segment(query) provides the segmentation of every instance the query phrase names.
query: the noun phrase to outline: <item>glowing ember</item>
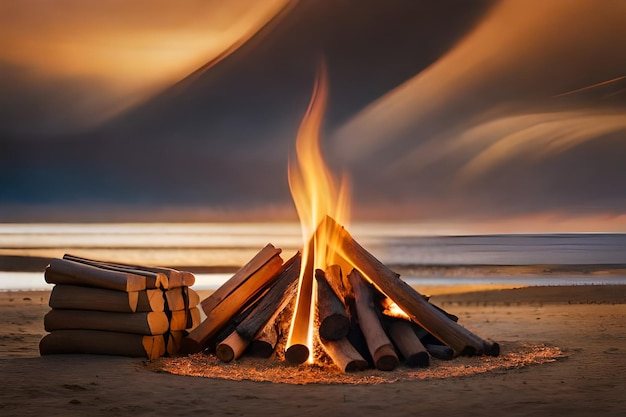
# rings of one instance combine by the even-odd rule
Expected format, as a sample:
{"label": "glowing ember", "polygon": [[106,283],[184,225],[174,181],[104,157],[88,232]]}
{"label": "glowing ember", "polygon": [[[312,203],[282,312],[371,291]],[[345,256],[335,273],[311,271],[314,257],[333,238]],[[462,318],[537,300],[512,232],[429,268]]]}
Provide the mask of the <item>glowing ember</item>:
{"label": "glowing ember", "polygon": [[315,268],[324,269],[333,256],[334,238],[321,229],[316,232],[317,227],[325,216],[331,216],[343,225],[347,224],[349,211],[347,181],[345,177],[338,188],[336,180],[328,169],[323,159],[319,144],[320,130],[328,94],[328,85],[326,67],[322,64],[319,69],[312,96],[307,110],[299,129],[296,142],[296,159],[289,162],[289,185],[300,220],[304,242],[303,260],[300,274],[296,307],[289,333],[286,356],[290,362],[301,363],[305,361],[312,363],[315,299],[317,293],[314,272]]}

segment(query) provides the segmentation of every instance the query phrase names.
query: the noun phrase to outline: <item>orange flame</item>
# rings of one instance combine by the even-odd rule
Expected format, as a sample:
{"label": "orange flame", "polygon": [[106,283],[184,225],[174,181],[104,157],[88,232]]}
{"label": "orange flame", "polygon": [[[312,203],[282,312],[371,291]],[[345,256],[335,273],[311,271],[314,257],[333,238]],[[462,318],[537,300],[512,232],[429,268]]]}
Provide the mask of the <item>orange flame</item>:
{"label": "orange flame", "polygon": [[308,363],[313,362],[313,325],[317,291],[314,273],[315,268],[325,269],[334,256],[333,247],[333,236],[328,236],[324,228],[316,229],[325,216],[329,215],[342,224],[347,224],[349,211],[348,187],[347,176],[343,178],[339,187],[335,179],[324,161],[320,147],[320,130],[328,95],[328,80],[326,66],[322,63],[319,68],[310,103],[297,133],[295,160],[290,159],[288,174],[290,189],[301,224],[304,246],[296,306],[290,329],[287,346],[302,345],[306,346],[309,352]]}

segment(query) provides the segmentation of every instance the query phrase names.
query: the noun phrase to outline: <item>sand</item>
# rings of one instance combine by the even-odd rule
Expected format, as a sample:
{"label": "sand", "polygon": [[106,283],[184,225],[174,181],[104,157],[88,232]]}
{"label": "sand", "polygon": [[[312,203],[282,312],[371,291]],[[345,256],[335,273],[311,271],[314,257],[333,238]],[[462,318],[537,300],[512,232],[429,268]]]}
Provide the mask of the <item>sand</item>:
{"label": "sand", "polygon": [[208,415],[241,415],[304,416],[361,414],[367,416],[449,415],[567,416],[622,416],[626,414],[626,399],[623,394],[626,387],[626,286],[581,286],[577,287],[536,287],[523,289],[441,294],[431,288],[432,301],[459,316],[459,322],[481,336],[496,340],[512,352],[524,345],[558,348],[562,353],[556,360],[541,364],[497,369],[457,376],[419,378],[369,384],[333,383],[297,384],[242,381],[174,375],[164,372],[156,372],[141,359],[87,355],[38,356],[38,343],[43,334],[43,317],[49,309],[47,292],[0,292],[0,373],[4,382],[0,394],[0,416],[70,416],[77,415],[104,416],[127,415],[139,416]]}

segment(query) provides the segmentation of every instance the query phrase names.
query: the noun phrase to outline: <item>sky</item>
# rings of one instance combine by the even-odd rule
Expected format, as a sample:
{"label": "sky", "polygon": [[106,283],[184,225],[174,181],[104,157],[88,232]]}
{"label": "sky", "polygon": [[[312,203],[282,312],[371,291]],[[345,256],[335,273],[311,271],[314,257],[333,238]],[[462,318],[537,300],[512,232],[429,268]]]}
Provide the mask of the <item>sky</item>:
{"label": "sky", "polygon": [[626,2],[593,0],[369,1],[157,1],[0,0],[0,160],[0,221],[165,219],[174,221],[231,219],[278,220],[296,218],[287,182],[287,162],[322,58],[328,69],[328,101],[322,129],[322,150],[333,170],[351,176],[354,219],[419,222],[428,230],[456,225],[459,231],[489,232],[590,231],[626,232],[626,26]]}

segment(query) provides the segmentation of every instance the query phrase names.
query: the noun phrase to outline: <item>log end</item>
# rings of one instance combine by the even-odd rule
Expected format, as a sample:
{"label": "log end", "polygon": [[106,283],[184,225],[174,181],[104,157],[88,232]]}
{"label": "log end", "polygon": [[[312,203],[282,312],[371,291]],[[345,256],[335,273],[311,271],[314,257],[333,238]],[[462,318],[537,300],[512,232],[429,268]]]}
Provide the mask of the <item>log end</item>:
{"label": "log end", "polygon": [[484,352],[486,355],[495,357],[499,356],[500,352],[500,345],[496,342],[490,342],[486,341],[484,344]]}
{"label": "log end", "polygon": [[323,320],[319,327],[319,333],[321,338],[328,340],[338,340],[343,338],[347,336],[350,329],[351,324],[349,318],[344,314],[332,314]]}
{"label": "log end", "polygon": [[233,349],[228,345],[224,343],[221,343],[217,345],[216,351],[216,355],[221,361],[226,362],[231,362],[235,357],[235,353]]}
{"label": "log end", "polygon": [[430,355],[426,351],[422,351],[412,355],[405,360],[405,364],[410,367],[428,367],[430,360]]}
{"label": "log end", "polygon": [[345,369],[344,367],[344,372],[359,372],[364,370],[368,368],[368,362],[362,359],[355,359],[346,364]]}
{"label": "log end", "polygon": [[392,371],[397,367],[399,363],[399,359],[394,349],[391,345],[387,344],[380,347],[373,355],[375,365],[378,370],[387,371]]}
{"label": "log end", "polygon": [[269,343],[265,341],[261,341],[255,340],[249,345],[248,352],[251,356],[262,358],[269,358],[274,351],[274,347]]}
{"label": "log end", "polygon": [[308,347],[304,345],[300,344],[294,344],[287,349],[285,353],[285,357],[288,362],[293,365],[301,364],[307,361],[309,357],[310,353]]}

